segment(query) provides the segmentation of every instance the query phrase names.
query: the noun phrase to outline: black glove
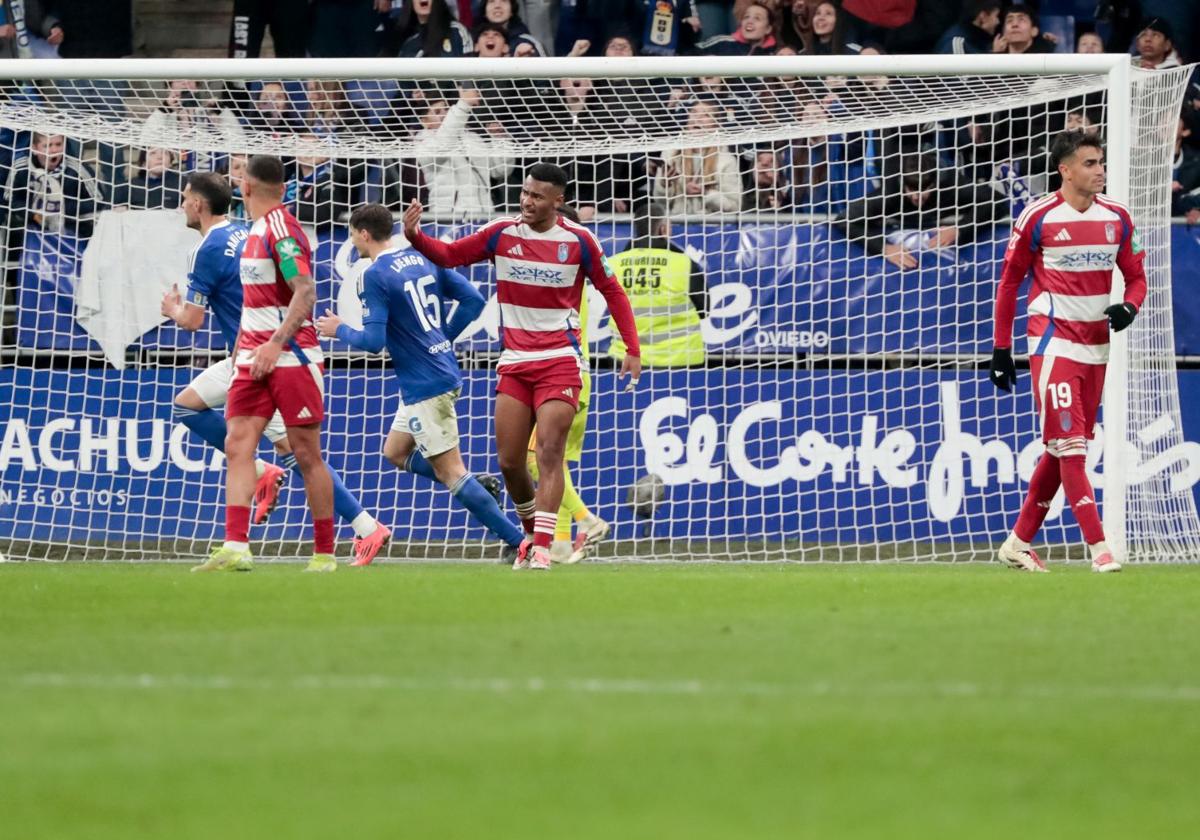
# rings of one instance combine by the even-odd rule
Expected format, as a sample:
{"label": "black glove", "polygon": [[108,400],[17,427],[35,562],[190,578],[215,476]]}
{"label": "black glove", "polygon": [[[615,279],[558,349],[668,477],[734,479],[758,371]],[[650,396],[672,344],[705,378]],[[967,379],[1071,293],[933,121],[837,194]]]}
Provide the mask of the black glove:
{"label": "black glove", "polygon": [[1128,327],[1134,319],[1138,311],[1136,307],[1130,303],[1126,302],[1107,307],[1104,312],[1108,317],[1111,330],[1115,332],[1119,332]]}
{"label": "black glove", "polygon": [[1012,357],[1010,348],[994,348],[989,370],[990,380],[996,387],[1010,393],[1017,378],[1016,369]]}

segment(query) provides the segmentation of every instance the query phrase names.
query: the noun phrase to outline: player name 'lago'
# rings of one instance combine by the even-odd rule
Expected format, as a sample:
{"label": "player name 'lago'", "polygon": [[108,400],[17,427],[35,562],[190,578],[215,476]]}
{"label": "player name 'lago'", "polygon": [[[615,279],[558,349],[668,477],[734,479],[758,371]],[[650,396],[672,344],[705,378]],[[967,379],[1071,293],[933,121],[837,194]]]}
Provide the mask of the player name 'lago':
{"label": "player name 'lago'", "polygon": [[[735,478],[754,488],[770,488],[792,481],[909,489],[923,480],[931,516],[946,523],[960,514],[968,486],[978,490],[995,483],[1010,485],[1020,479],[1027,482],[1043,445],[1034,437],[1017,453],[1006,439],[985,440],[962,430],[957,382],[943,382],[940,387],[941,418],[939,440],[926,444],[934,453],[927,463],[913,460],[919,448],[919,438],[906,428],[882,430],[879,417],[868,413],[847,420],[846,430],[856,434],[857,443],[841,446],[817,429],[805,429],[792,441],[780,441],[775,455],[752,455],[774,431],[760,428],[783,420],[786,403],[775,401],[750,402],[733,417],[725,429],[708,413],[693,416],[687,399],[676,396],[657,398],[640,414],[639,433],[645,466],[670,486],[698,483],[713,484]],[[9,419],[0,442],[0,471],[19,465],[22,472],[142,474],[169,468],[189,473],[223,470],[224,459],[219,450],[192,457],[200,448],[185,443],[189,430],[164,419],[61,417],[53,417],[39,428],[30,428],[24,418]],[[1136,444],[1126,444],[1130,484],[1169,471],[1172,491],[1184,490],[1200,480],[1200,444],[1188,440],[1142,463]],[[1165,414],[1137,436],[1147,446],[1175,431],[1174,422]],[[1099,434],[1089,450],[1089,471],[1094,471],[1102,446]],[[688,425],[683,437],[669,427],[682,421]],[[1095,486],[1102,486],[1102,476],[1089,474]],[[1050,512],[1056,517],[1061,507],[1061,497]],[[44,477],[41,482],[53,488],[55,481]]]}

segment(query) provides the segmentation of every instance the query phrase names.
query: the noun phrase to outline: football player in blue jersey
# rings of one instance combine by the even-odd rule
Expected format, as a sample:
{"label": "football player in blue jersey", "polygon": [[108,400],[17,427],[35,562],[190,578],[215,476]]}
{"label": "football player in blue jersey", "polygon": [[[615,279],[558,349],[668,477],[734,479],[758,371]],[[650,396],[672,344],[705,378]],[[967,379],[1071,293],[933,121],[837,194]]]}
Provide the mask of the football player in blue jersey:
{"label": "football player in blue jersey", "polygon": [[[241,319],[242,299],[240,256],[248,231],[245,225],[227,219],[232,190],[224,178],[216,173],[194,172],[186,177],[181,203],[189,227],[200,232],[202,240],[189,257],[188,287],[184,296],[175,287],[163,298],[161,312],[185,330],[196,331],[203,325],[206,309],[211,309],[216,326],[230,349],[235,345]],[[225,405],[234,371],[231,358],[216,362],[194,379],[175,399],[174,417],[215,448],[225,451],[226,421],[219,409]],[[356,560],[366,555],[371,559],[390,538],[390,531],[369,515],[332,470],[336,511],[355,531],[354,553]],[[283,467],[256,460],[258,481],[255,489],[253,523],[263,523],[277,504],[286,473]],[[281,417],[277,414],[267,425],[264,435],[272,442],[284,465],[298,471]]]}
{"label": "football player in blue jersey", "polygon": [[[442,483],[477,520],[506,543],[506,553],[528,551],[523,531],[503,514],[496,501],[474,475],[468,472],[461,456],[455,405],[461,389],[462,375],[452,348],[453,341],[482,311],[486,301],[471,282],[455,271],[438,267],[403,242],[393,242],[393,218],[390,210],[378,203],[358,207],[350,217],[350,236],[359,253],[373,262],[362,275],[363,330],[354,330],[329,310],[315,324],[322,337],[337,338],[355,348],[378,354],[386,345],[398,383],[402,402],[384,445],[384,457],[403,470],[423,475]],[[458,302],[443,325],[443,301]]]}

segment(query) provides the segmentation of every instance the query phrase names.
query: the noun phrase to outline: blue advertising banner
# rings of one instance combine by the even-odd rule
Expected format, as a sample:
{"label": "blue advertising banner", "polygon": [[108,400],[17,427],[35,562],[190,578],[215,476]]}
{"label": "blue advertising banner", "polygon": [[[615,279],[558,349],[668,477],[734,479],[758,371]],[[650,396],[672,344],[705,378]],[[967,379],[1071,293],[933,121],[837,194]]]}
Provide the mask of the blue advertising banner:
{"label": "blue advertising banner", "polygon": [[[920,252],[921,268],[904,272],[876,257],[868,257],[824,223],[771,225],[696,225],[675,241],[706,269],[710,313],[702,328],[710,352],[794,355],[916,352],[989,354],[994,293],[1006,231],[999,229],[989,242],[961,247],[955,252]],[[75,320],[74,292],[82,249],[73,238],[28,232],[19,269],[17,344],[31,349],[99,350]],[[1177,354],[1200,355],[1200,279],[1200,226],[1173,225],[1171,231]],[[315,250],[319,309],[353,304],[353,290],[340,288],[354,261],[343,234],[317,237]],[[483,264],[464,270],[493,299],[481,318],[467,330],[458,345],[463,348],[498,351],[498,315],[490,266]],[[170,327],[159,327],[141,338],[142,347],[216,347],[220,343],[214,332],[205,331],[197,338]],[[608,346],[609,330],[602,301],[597,294],[591,313],[593,346],[601,352]],[[629,225],[602,223],[592,226],[604,244],[615,251],[629,240]],[[438,233],[460,235],[470,228],[442,229]],[[1023,334],[1025,324],[1019,319],[1016,334]]]}
{"label": "blue advertising banner", "polygon": [[[710,310],[702,328],[709,352],[794,355],[802,353],[834,354],[919,352],[990,353],[994,284],[1007,234],[996,241],[961,247],[956,260],[949,252],[921,251],[919,270],[901,271],[878,257],[868,257],[824,223],[792,225],[694,225],[673,240],[706,270]],[[489,264],[462,269],[491,299],[483,315],[460,336],[459,346],[498,351],[498,309],[494,304],[494,282]],[[319,298],[348,301],[337,293],[349,266],[350,247],[323,242],[316,257],[329,271],[320,278]],[[592,290],[590,343],[602,353],[611,337],[602,298]],[[629,224],[600,223],[590,226],[612,254],[624,249],[630,241]],[[461,236],[472,228],[440,228],[430,232],[449,237]],[[327,247],[334,251],[332,260],[320,260]]]}
{"label": "blue advertising banner", "polygon": [[1176,355],[1181,356],[1200,356],[1200,293],[1200,236],[1200,225],[1173,224],[1172,229],[1172,293]]}
{"label": "blue advertising banner", "polygon": [[[627,539],[644,532],[625,501],[627,488],[648,471],[664,480],[666,497],[648,528],[652,536],[703,543],[724,540],[871,543],[900,541],[989,541],[1009,528],[1040,449],[1028,390],[1014,396],[997,393],[979,374],[924,370],[826,371],[697,369],[648,372],[636,393],[626,393],[610,370],[596,373],[586,452],[575,481],[596,511],[616,524],[616,538]],[[190,539],[208,542],[221,534],[224,471],[221,457],[171,421],[170,403],[196,371],[170,368],[137,371],[0,369],[0,538],[64,541]],[[382,371],[334,370],[327,375],[326,451],[348,486],[402,539],[461,541],[485,536],[445,494],[420,478],[399,473],[379,455],[395,406],[394,387]],[[1151,463],[1139,464],[1134,453],[1127,480],[1134,483],[1165,473],[1180,491],[1196,484],[1200,472],[1200,373],[1181,373],[1186,441]],[[497,471],[491,443],[491,372],[473,370],[467,375],[459,413],[465,460],[475,472]],[[255,541],[308,538],[300,483],[293,479],[279,516],[253,534]],[[1076,541],[1074,521],[1064,529],[1060,503],[1050,511],[1046,541]],[[1102,443],[1093,441],[1088,465],[1098,486]]]}

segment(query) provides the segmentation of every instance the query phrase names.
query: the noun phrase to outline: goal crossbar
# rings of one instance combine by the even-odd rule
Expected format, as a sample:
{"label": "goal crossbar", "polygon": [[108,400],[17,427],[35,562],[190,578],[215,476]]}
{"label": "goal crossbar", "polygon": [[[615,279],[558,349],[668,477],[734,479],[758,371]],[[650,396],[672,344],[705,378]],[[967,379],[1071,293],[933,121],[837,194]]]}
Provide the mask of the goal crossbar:
{"label": "goal crossbar", "polygon": [[457,58],[189,59],[67,59],[51,61],[32,59],[8,59],[0,69],[0,77],[17,80],[116,79],[150,81],[183,78],[208,78],[234,80],[277,79],[497,79],[628,78],[674,76],[808,76],[853,75],[859,76],[1103,74],[1128,61],[1128,57],[1114,54],[1082,55],[1049,54],[1022,56],[931,55],[686,57],[638,57],[618,60],[602,57],[474,58],[467,62]]}

